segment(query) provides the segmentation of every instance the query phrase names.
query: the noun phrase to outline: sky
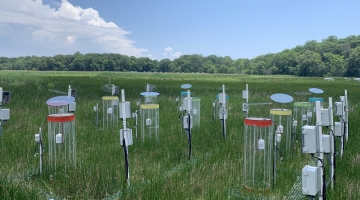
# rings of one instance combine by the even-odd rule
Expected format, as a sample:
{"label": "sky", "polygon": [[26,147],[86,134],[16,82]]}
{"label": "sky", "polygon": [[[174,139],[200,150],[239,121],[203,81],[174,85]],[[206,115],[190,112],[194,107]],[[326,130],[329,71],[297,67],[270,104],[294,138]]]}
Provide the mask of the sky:
{"label": "sky", "polygon": [[277,0],[185,0],[178,1],[150,0],[34,0],[0,0],[0,56],[12,57],[25,56],[51,56],[59,54],[73,54],[78,51],[82,53],[117,53],[130,56],[143,57],[159,60],[167,58],[173,60],[183,55],[198,54],[205,56],[214,55],[223,57],[228,55],[234,60],[241,58],[250,58],[271,53],[276,53],[302,45],[307,41],[314,40],[320,42],[329,36],[344,38],[351,35],[360,35],[360,1],[356,0],[343,1],[333,0],[303,0],[299,1]]}

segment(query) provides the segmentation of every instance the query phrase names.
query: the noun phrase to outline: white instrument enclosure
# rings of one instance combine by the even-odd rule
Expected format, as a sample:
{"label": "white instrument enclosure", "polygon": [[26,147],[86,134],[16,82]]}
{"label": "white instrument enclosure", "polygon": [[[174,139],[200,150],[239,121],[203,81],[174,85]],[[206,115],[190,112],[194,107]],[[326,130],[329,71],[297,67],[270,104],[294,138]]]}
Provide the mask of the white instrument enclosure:
{"label": "white instrument enclosure", "polygon": [[317,135],[316,126],[303,126],[302,129],[303,143],[302,152],[305,153],[315,154],[315,153],[319,152],[318,146],[317,143],[318,139]]}

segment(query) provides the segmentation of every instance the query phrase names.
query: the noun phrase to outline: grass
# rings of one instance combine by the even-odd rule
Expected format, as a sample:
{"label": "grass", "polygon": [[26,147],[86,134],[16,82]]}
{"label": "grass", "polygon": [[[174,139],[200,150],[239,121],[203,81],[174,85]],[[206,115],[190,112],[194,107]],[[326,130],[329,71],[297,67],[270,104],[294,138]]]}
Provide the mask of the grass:
{"label": "grass", "polygon": [[[345,147],[344,157],[337,162],[336,186],[334,191],[328,190],[328,199],[357,199],[360,195],[359,184],[360,176],[357,169],[360,164],[358,131],[359,127],[356,123],[359,119],[357,102],[359,98],[358,91],[358,83],[337,78],[332,82],[325,81],[321,78],[309,78],[286,76],[213,75],[202,74],[139,73],[87,72],[50,72],[0,71],[0,87],[12,91],[12,102],[3,106],[11,109],[11,118],[3,127],[3,135],[0,141],[0,191],[3,199],[42,199],[49,196],[70,199],[223,199],[229,197],[235,199],[257,199],[264,197],[271,199],[280,199],[288,193],[302,169],[311,159],[300,152],[300,144],[297,144],[297,151],[290,156],[284,156],[283,162],[278,162],[277,183],[270,193],[260,194],[246,192],[243,187],[243,142],[244,134],[241,91],[245,89],[245,84],[249,84],[250,96],[250,103],[261,102],[271,102],[269,96],[274,93],[286,93],[293,96],[298,101],[306,101],[307,97],[296,96],[293,92],[304,91],[311,87],[317,87],[323,89],[325,93],[316,97],[323,97],[326,101],[330,95],[335,103],[347,88],[353,111],[350,115],[350,138]],[[129,147],[129,156],[131,183],[130,187],[125,183],[124,156],[119,139],[119,128],[104,130],[95,126],[95,113],[92,109],[96,103],[102,105],[101,96],[110,95],[101,89],[102,85],[109,83],[109,76],[114,84],[125,90],[126,100],[132,102],[132,109],[135,110],[135,104],[146,83],[155,84],[160,95],[158,99],[160,107],[160,140],[157,144],[154,138],[145,138],[144,142],[134,139],[134,144]],[[35,171],[38,167],[38,157],[34,156],[34,135],[42,126],[46,140],[47,128],[46,116],[48,115],[46,100],[57,95],[47,90],[51,88],[66,91],[68,84],[77,89],[76,133],[77,147],[77,164],[76,168],[58,176],[55,180],[51,180],[46,164],[48,156],[47,144],[45,139],[44,172],[41,176]],[[193,151],[192,160],[187,160],[188,149],[187,138],[179,120],[179,114],[176,110],[175,98],[180,95],[180,84],[192,83],[191,93],[195,96],[201,97],[201,125],[192,130]],[[212,103],[221,85],[226,83],[227,93],[230,97],[229,116],[227,123],[227,140],[222,139],[220,120],[212,120]],[[281,107],[292,109],[292,104],[281,105],[274,104],[250,107],[250,116],[269,117],[269,109]],[[236,190],[238,195],[228,195],[231,190]],[[134,130],[132,118],[127,124]],[[103,112],[99,112],[100,120]]]}

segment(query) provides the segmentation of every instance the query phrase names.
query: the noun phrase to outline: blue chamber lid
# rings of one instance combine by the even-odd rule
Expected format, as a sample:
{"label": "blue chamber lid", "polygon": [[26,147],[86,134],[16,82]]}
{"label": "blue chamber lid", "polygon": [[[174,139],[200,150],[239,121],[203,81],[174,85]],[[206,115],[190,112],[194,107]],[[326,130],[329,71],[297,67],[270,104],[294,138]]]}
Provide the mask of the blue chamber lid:
{"label": "blue chamber lid", "polygon": [[274,94],[269,97],[275,102],[282,103],[289,103],[293,101],[293,97],[289,95],[281,93],[276,93],[278,94]]}
{"label": "blue chamber lid", "polygon": [[190,84],[185,84],[181,85],[181,88],[184,89],[188,89],[192,87],[192,85]]}
{"label": "blue chamber lid", "polygon": [[322,94],[324,91],[322,89],[316,88],[311,88],[308,90],[312,93],[317,94]]}
{"label": "blue chamber lid", "polygon": [[52,106],[60,106],[67,105],[71,103],[75,102],[75,98],[71,96],[56,96],[51,98],[46,101],[47,105]]}
{"label": "blue chamber lid", "polygon": [[141,93],[140,94],[140,95],[145,96],[157,96],[160,94],[157,92],[143,92]]}

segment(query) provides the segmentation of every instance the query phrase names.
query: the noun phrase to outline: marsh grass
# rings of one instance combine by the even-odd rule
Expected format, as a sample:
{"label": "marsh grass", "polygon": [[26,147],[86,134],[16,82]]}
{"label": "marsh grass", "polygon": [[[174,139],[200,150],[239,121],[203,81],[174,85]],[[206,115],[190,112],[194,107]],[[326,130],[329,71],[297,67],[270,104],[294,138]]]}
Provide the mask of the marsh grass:
{"label": "marsh grass", "polygon": [[[350,115],[350,124],[349,141],[346,145],[343,159],[338,158],[336,186],[334,191],[328,190],[329,199],[355,199],[360,196],[359,185],[360,150],[358,137],[359,127],[356,123],[359,119],[357,102],[360,96],[357,91],[358,86],[355,82],[336,80],[332,82],[324,82],[322,78],[304,78],[288,76],[209,75],[205,74],[130,73],[91,72],[46,72],[2,71],[0,75],[0,86],[12,92],[12,102],[3,106],[11,109],[11,118],[3,127],[3,136],[0,140],[0,163],[1,177],[0,189],[3,199],[43,199],[45,194],[68,199],[107,199],[221,199],[228,198],[230,189],[239,191],[240,199],[246,196],[251,199],[265,198],[270,199],[280,199],[288,193],[302,169],[312,159],[301,153],[301,140],[297,143],[294,151],[277,164],[277,182],[269,194],[247,193],[243,187],[243,140],[244,134],[241,91],[245,89],[245,84],[249,84],[250,96],[250,103],[271,102],[270,95],[274,93],[286,93],[302,101],[307,98],[294,96],[294,92],[305,91],[311,87],[320,87],[326,92],[320,96],[326,101],[330,95],[335,103],[347,88],[353,111]],[[152,138],[146,137],[145,141],[134,138],[134,144],[129,147],[129,158],[131,183],[130,188],[125,182],[124,155],[119,139],[120,120],[118,126],[106,130],[102,127],[96,128],[93,107],[97,103],[102,107],[101,96],[110,95],[102,90],[101,86],[109,83],[109,76],[114,84],[125,90],[126,100],[132,102],[132,110],[135,111],[135,103],[140,97],[139,93],[144,91],[146,83],[155,84],[160,95],[158,99],[160,107],[160,139],[158,143]],[[66,174],[59,172],[56,178],[50,179],[50,173],[47,168],[48,151],[47,146],[47,125],[46,118],[48,111],[45,103],[47,99],[57,95],[47,90],[51,88],[66,91],[69,84],[77,90],[76,132],[77,148],[77,160],[76,169],[69,169]],[[176,108],[175,98],[180,96],[180,85],[186,83],[192,84],[191,92],[196,96],[201,98],[201,125],[192,130],[193,153],[190,161],[187,160],[188,152],[187,136],[181,126]],[[227,122],[227,139],[223,139],[220,120],[214,120],[212,114],[212,103],[222,84],[226,84],[226,93],[230,96],[229,115]],[[39,156],[34,156],[34,134],[38,132],[39,127],[43,127],[45,139],[44,171],[42,175],[37,174]],[[249,116],[269,118],[269,109],[282,107],[292,109],[292,104],[281,105],[274,103],[270,105],[250,106]],[[131,118],[127,123],[134,130],[134,122]],[[28,174],[20,179],[18,174]],[[102,112],[99,112],[99,119],[102,119]]]}

